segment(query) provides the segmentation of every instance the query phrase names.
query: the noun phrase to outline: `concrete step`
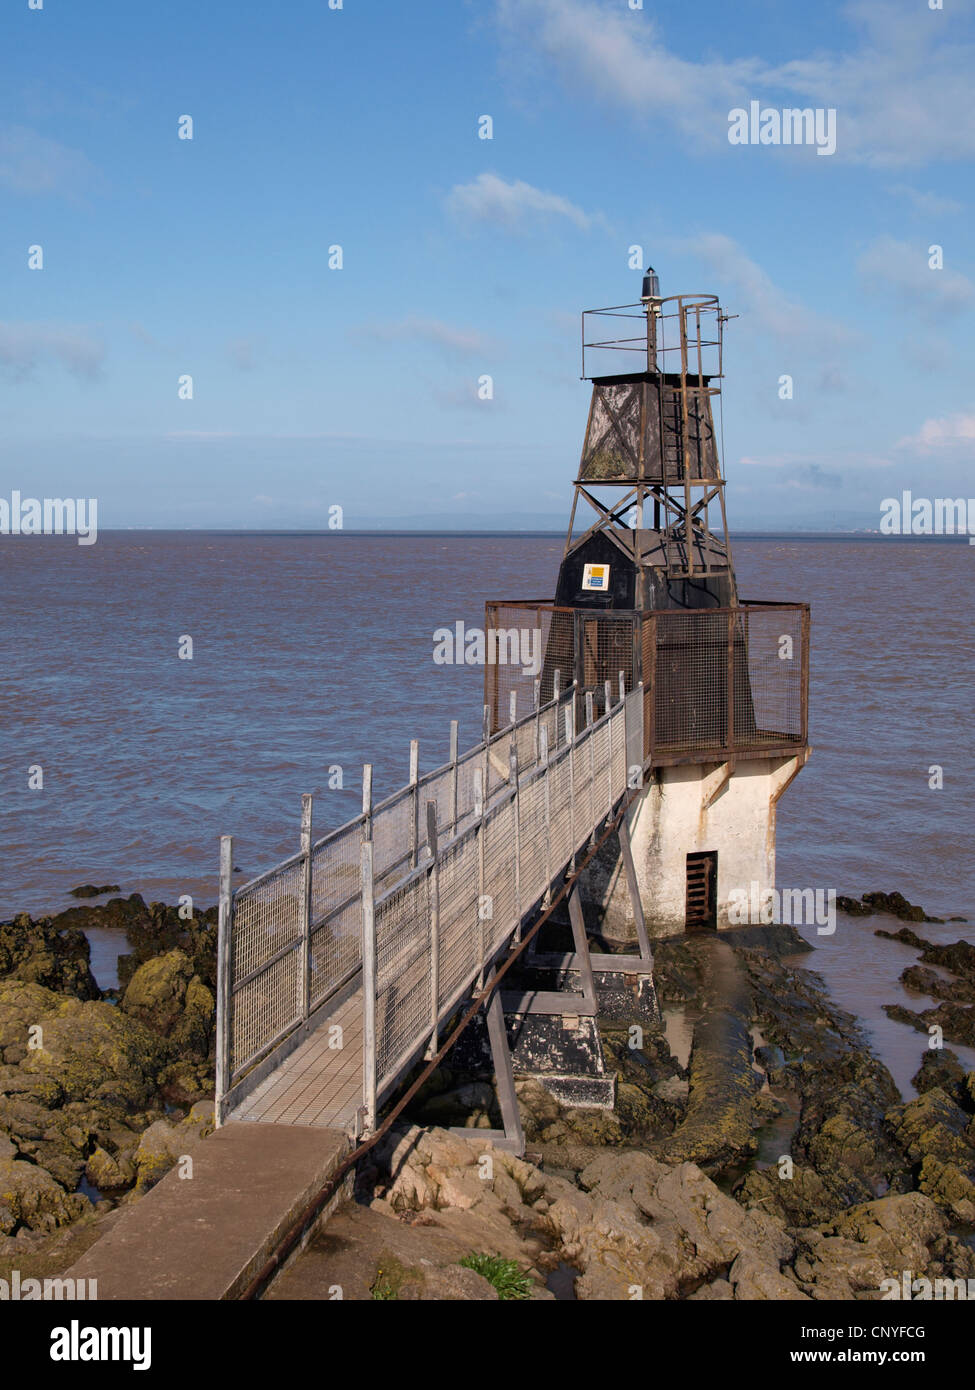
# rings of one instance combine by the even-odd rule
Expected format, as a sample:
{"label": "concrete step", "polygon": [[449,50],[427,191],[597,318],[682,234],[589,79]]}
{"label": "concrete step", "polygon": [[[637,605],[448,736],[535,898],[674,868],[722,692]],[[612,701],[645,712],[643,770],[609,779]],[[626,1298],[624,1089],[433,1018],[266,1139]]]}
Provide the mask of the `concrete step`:
{"label": "concrete step", "polygon": [[98,1300],[223,1300],[237,1298],[260,1270],[280,1237],[286,1233],[350,1150],[346,1134],[322,1128],[230,1122],[191,1148],[192,1177],[180,1178],[178,1164],[146,1195],[121,1211],[110,1228],[66,1274],[72,1277],[97,1280]]}

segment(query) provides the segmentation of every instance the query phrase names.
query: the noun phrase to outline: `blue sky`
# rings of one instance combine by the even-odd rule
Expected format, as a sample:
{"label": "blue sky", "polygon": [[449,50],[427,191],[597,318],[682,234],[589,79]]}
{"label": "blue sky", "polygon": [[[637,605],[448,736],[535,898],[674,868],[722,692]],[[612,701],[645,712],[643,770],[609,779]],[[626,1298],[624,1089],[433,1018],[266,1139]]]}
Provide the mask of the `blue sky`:
{"label": "blue sky", "polygon": [[[578,372],[579,310],[637,298],[641,275],[627,264],[633,244],[659,269],[664,293],[717,291],[728,313],[724,428],[732,526],[878,524],[881,499],[906,487],[923,496],[974,496],[975,390],[971,381],[974,0],[876,0],[811,6],[760,0],[678,6],[626,0],[375,0],[182,3],[8,0],[1,17],[0,236],[4,292],[0,321],[0,494],[98,497],[99,525],[324,527],[330,504],[344,507],[347,524],[409,524],[411,518],[566,520],[590,394]],[[754,99],[769,107],[836,107],[837,151],[728,143],[728,111]],[[476,382],[489,373],[495,399],[478,400]],[[780,375],[794,377],[794,399],[779,400]],[[177,398],[181,375],[193,375],[193,400]],[[28,247],[43,247],[43,270],[28,269]],[[328,269],[328,247],[342,245],[343,269]],[[929,270],[929,246],[943,246],[944,268]],[[193,117],[193,140],[177,138],[181,116]],[[481,116],[492,116],[493,140],[477,138]]]}

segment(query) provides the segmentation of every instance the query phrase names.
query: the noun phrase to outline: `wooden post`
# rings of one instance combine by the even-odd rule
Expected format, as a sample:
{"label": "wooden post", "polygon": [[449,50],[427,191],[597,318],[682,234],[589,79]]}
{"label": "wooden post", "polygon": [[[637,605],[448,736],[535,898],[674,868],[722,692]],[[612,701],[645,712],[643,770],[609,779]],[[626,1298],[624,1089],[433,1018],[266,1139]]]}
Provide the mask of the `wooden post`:
{"label": "wooden post", "polygon": [[411,789],[410,847],[410,868],[415,868],[418,862],[419,840],[419,797],[418,793],[419,763],[418,740],[411,740],[410,747],[409,783]]}
{"label": "wooden post", "polygon": [[429,871],[430,949],[431,1036],[426,1055],[427,1059],[434,1057],[438,1049],[438,1034],[440,991],[440,932],[439,857],[437,827],[437,801],[429,800],[426,804],[426,819],[427,843],[431,858]]}
{"label": "wooden post", "polygon": [[626,879],[629,892],[641,957],[647,964],[652,964],[653,958],[646,927],[633,856],[629,828],[628,815],[624,815],[621,820],[619,830],[619,838]]}
{"label": "wooden post", "polygon": [[450,724],[450,747],[449,758],[451,769],[449,789],[448,816],[451,837],[456,836],[457,826],[458,782],[458,720],[452,720]]}
{"label": "wooden post", "polygon": [[311,794],[302,794],[300,847],[303,858],[303,883],[300,921],[301,943],[301,966],[300,1011],[302,1020],[307,1020],[310,1012],[311,984],[311,922],[312,900],[312,824],[313,798]]}
{"label": "wooden post", "polygon": [[512,689],[509,693],[509,725],[514,726],[517,716],[517,689]]}
{"label": "wooden post", "polygon": [[226,1095],[230,1088],[232,1057],[232,965],[233,892],[232,885],[233,861],[233,838],[228,836],[222,836],[220,842],[218,940],[217,965],[217,998],[215,1122],[218,1127],[225,1118],[224,1108]]}
{"label": "wooden post", "polygon": [[364,1133],[372,1133],[376,1126],[377,1066],[376,933],[373,870],[373,843],[368,841],[361,845],[362,967],[363,1031],[363,1071]]}
{"label": "wooden post", "polygon": [[577,883],[571,890],[568,901],[568,907],[583,995],[590,1006],[595,1008],[596,998],[595,986],[586,930]]}
{"label": "wooden post", "polygon": [[500,990],[496,989],[491,996],[486,1010],[488,1033],[497,1085],[498,1099],[506,1138],[513,1143],[516,1153],[523,1154],[525,1147],[524,1138],[517,1101],[510,1051],[508,1045]]}

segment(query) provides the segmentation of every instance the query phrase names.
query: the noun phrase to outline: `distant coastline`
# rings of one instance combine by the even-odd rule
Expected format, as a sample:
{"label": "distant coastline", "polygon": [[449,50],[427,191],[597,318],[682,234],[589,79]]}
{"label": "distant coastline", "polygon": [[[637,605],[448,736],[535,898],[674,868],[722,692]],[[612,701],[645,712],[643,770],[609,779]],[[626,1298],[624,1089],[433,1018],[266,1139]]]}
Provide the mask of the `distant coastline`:
{"label": "distant coastline", "polygon": [[[436,537],[471,538],[565,538],[565,528],[430,528],[426,527],[374,528],[345,527],[341,529],[318,528],[277,528],[151,527],[100,527],[99,535],[159,535],[245,537],[287,537],[292,538],[330,536],[336,538],[360,537],[409,538]],[[731,541],[865,541],[881,543],[940,544],[968,545],[970,538],[967,534],[927,535],[885,535],[869,530],[730,530]],[[44,537],[24,537],[32,541]]]}

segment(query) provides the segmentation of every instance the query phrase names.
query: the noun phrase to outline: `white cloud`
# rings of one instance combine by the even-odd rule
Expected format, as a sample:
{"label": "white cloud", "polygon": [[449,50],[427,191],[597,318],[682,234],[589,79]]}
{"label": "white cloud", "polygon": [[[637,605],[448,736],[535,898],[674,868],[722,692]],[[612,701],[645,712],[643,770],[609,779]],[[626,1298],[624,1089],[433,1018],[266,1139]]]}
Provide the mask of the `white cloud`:
{"label": "white cloud", "polygon": [[501,226],[510,231],[521,230],[537,218],[558,217],[566,219],[582,230],[588,230],[595,224],[605,222],[600,214],[590,215],[567,199],[557,194],[541,190],[521,180],[507,182],[493,173],[482,173],[469,183],[454,185],[446,200],[448,211],[459,220],[485,222]]}
{"label": "white cloud", "polygon": [[927,419],[916,435],[907,437],[899,441],[898,447],[928,454],[941,450],[963,447],[969,452],[975,441],[975,413],[957,413],[947,417]]}
{"label": "white cloud", "polygon": [[975,297],[975,285],[962,274],[948,269],[933,270],[928,267],[928,246],[908,244],[886,235],[875,240],[858,260],[857,269],[868,286],[888,295],[891,290],[913,304],[914,308],[930,316],[943,316],[955,313],[968,306]]}
{"label": "white cloud", "polygon": [[106,350],[104,344],[96,340],[84,326],[61,325],[21,322],[0,322],[0,366],[8,369],[16,378],[25,379],[42,363],[56,362],[78,378],[93,380],[100,374]]}
{"label": "white cloud", "polygon": [[735,158],[757,153],[727,146],[728,112],[754,99],[775,107],[836,107],[839,157],[893,168],[923,161],[967,158],[975,154],[975,106],[971,99],[971,72],[975,62],[975,47],[960,30],[963,11],[971,11],[971,0],[955,0],[953,21],[914,0],[856,0],[844,11],[855,40],[846,51],[821,51],[773,65],[759,56],[684,58],[667,48],[647,11],[631,11],[617,0],[497,0],[497,19],[514,52],[529,45],[551,61],[576,95],[589,94],[627,110],[663,120],[706,149],[726,146]]}

